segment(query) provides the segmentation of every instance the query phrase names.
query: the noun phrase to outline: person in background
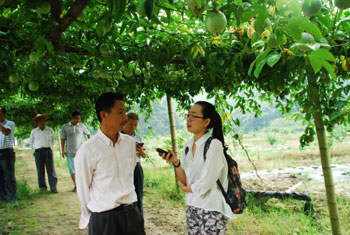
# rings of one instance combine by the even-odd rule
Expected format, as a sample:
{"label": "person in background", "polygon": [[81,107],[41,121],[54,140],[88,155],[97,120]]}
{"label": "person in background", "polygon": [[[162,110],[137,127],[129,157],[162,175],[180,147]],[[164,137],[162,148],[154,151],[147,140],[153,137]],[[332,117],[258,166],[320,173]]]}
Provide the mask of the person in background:
{"label": "person in background", "polygon": [[15,123],[12,121],[6,119],[6,115],[7,113],[5,107],[0,107],[0,205],[2,201],[8,202],[13,200],[17,206],[17,188],[15,174],[15,166],[14,168],[15,160],[15,153],[13,149],[14,141],[14,137]]}
{"label": "person in background", "polygon": [[84,230],[88,225],[88,231],[89,235],[108,235],[112,234],[125,235],[141,235],[145,234],[144,227],[144,221],[136,202],[137,198],[133,181],[133,176],[136,163],[136,144],[133,138],[120,132],[126,123],[127,117],[122,95],[115,93],[104,93],[96,100],[95,110],[100,123],[100,127],[96,134],[79,148],[74,160],[76,172],[77,193],[81,203],[81,214],[79,228]]}
{"label": "person in background", "polygon": [[144,179],[143,170],[141,164],[141,157],[146,158],[147,156],[143,143],[142,137],[134,131],[137,129],[139,119],[136,113],[128,113],[127,116],[128,116],[128,120],[124,127],[122,133],[126,134],[133,137],[136,142],[136,152],[137,150],[136,157],[137,155],[136,161],[136,165],[134,173],[134,183],[135,189],[137,196],[137,203],[143,217],[143,189]]}
{"label": "person in background", "polygon": [[68,168],[74,185],[72,192],[76,192],[75,170],[74,165],[74,158],[77,151],[80,146],[84,141],[84,133],[90,139],[90,133],[84,124],[80,123],[81,115],[77,110],[72,113],[71,121],[63,125],[62,128],[60,137],[61,139],[61,147],[62,157],[67,159]]}
{"label": "person in background", "polygon": [[[179,186],[186,194],[186,221],[188,234],[226,234],[228,219],[233,219],[235,217],[230,207],[226,202],[224,197],[217,183],[218,178],[226,191],[228,184],[227,176],[228,172],[228,168],[224,153],[224,140],[221,117],[216,111],[213,105],[205,101],[199,101],[194,104],[186,115],[187,119],[187,129],[194,137],[185,144],[182,158],[183,162],[182,166],[179,159],[171,149],[168,154],[162,154],[162,158],[170,162],[174,165],[179,182]],[[204,148],[206,140],[212,136],[213,138],[206,153],[206,160],[204,160]],[[208,131],[213,128],[212,134]],[[188,148],[188,153],[184,150]]]}
{"label": "person in background", "polygon": [[29,142],[30,147],[35,150],[34,154],[37,171],[39,188],[43,191],[47,191],[47,187],[45,177],[45,167],[47,172],[49,185],[52,193],[58,193],[57,188],[57,178],[54,165],[53,153],[51,148],[54,144],[54,132],[51,128],[46,126],[46,122],[50,117],[50,115],[42,114],[37,114],[31,121],[32,125],[38,126],[32,130],[30,135]]}

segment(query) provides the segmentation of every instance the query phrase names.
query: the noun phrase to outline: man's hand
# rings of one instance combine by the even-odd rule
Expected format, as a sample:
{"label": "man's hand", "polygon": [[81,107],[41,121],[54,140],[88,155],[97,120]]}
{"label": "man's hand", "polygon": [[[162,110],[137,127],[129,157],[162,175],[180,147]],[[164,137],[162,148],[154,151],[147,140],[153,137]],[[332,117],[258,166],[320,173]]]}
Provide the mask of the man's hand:
{"label": "man's hand", "polygon": [[147,155],[145,151],[144,150],[143,146],[140,146],[136,145],[136,151],[140,153],[140,155],[144,158],[146,158]]}

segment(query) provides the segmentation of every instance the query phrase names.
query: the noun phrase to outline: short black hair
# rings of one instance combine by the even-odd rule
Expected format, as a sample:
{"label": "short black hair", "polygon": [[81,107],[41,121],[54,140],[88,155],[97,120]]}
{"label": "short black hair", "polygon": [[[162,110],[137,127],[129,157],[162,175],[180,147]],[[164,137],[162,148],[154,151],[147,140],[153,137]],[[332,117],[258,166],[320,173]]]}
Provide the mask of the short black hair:
{"label": "short black hair", "polygon": [[128,119],[135,120],[139,120],[138,115],[135,113],[131,113],[133,112],[127,114],[128,118]]}
{"label": "short black hair", "polygon": [[96,113],[99,121],[101,122],[100,112],[103,111],[107,112],[109,113],[114,105],[115,101],[118,100],[122,101],[123,99],[123,95],[119,93],[115,93],[109,92],[108,93],[104,93],[100,95],[96,101],[95,108]]}
{"label": "short black hair", "polygon": [[0,111],[5,114],[7,113],[5,108],[1,106],[0,107]]}
{"label": "short black hair", "polygon": [[78,115],[81,115],[81,113],[77,111],[75,111],[72,113],[72,117],[74,117]]}

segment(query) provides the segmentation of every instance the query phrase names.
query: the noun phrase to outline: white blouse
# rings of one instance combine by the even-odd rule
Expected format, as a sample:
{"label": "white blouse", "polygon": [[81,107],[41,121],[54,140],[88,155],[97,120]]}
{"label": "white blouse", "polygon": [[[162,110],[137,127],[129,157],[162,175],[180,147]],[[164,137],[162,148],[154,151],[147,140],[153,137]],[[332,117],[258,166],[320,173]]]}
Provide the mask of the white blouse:
{"label": "white blouse", "polygon": [[[192,193],[186,193],[186,205],[193,206],[210,211],[217,211],[223,214],[230,219],[234,219],[235,217],[230,207],[226,202],[224,197],[216,181],[219,179],[225,190],[227,190],[228,184],[227,176],[228,168],[223,151],[222,143],[217,139],[212,140],[206,155],[206,161],[204,161],[204,154],[203,156],[205,142],[212,135],[208,132],[194,143],[194,137],[184,145],[183,160],[183,166],[186,176],[187,184],[192,188]],[[193,144],[196,144],[196,149],[194,157],[192,151]],[[187,146],[189,150],[186,156],[185,152]]]}

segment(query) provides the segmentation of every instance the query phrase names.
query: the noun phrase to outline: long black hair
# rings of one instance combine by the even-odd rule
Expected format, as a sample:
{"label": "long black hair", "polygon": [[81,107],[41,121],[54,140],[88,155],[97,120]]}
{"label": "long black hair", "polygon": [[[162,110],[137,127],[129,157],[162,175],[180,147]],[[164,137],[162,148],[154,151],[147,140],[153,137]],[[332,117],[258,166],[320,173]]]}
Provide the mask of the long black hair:
{"label": "long black hair", "polygon": [[203,118],[209,118],[210,120],[210,122],[207,128],[208,129],[209,129],[213,128],[212,135],[215,138],[221,141],[224,148],[225,146],[224,137],[222,129],[222,121],[220,116],[213,105],[211,103],[204,101],[199,101],[194,104],[196,104],[200,105],[202,108],[202,112]]}

